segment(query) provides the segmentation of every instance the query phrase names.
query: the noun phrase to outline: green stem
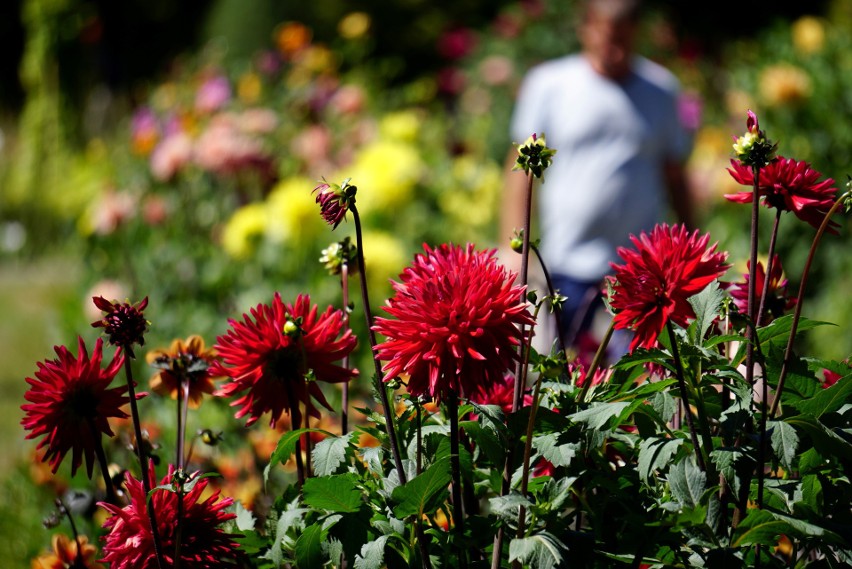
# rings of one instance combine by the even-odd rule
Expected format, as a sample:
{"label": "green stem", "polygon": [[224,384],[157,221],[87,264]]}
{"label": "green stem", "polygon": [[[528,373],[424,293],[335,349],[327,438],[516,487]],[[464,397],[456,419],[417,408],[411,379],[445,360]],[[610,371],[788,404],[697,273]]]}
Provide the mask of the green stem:
{"label": "green stem", "polygon": [[[344,261],[341,267],[341,280],[343,311],[343,326],[346,328],[349,324],[349,287],[348,283],[349,275],[349,270],[348,263]],[[342,387],[341,418],[341,427],[342,435],[348,434],[348,417],[349,395],[349,381],[346,381]],[[349,368],[349,354],[344,357],[342,364],[344,368]]]}
{"label": "green stem", "polygon": [[109,474],[108,462],[106,456],[103,446],[101,433],[97,429],[94,423],[94,418],[90,417],[88,420],[89,427],[95,444],[95,452],[105,485],[107,500],[110,504],[117,505],[118,500],[113,483]]}
{"label": "green stem", "polygon": [[784,358],[772,407],[769,416],[774,417],[777,412],[790,362],[793,345],[801,313],[805,288],[813,259],[820,240],[828,226],[831,217],[852,195],[852,190],[848,190],[837,199],[825,216],[815,236],[808,254],[800,284],[795,310]]}
{"label": "green stem", "polygon": [[141,470],[141,479],[146,498],[146,508],[152,532],[152,538],[159,569],[165,569],[161,543],[155,511],[152,499],[147,499],[151,491],[150,470],[148,464],[136,399],[135,386],[133,379],[131,361],[135,357],[130,346],[123,346],[125,353],[124,366],[132,419],[136,441],[136,451]]}
{"label": "green stem", "polygon": [[[530,247],[537,259],[544,275],[550,298],[555,300],[556,296],[556,292],[554,288],[550,274],[538,249],[535,245],[531,243]],[[566,349],[564,343],[564,334],[561,317],[558,313],[555,319],[557,331],[557,340],[561,351],[564,353]]]}
{"label": "green stem", "polygon": [[[520,284],[524,287],[520,301],[522,303],[526,301],[526,286],[528,283],[528,267],[529,261],[531,217],[532,192],[533,184],[533,174],[528,172],[527,189],[525,196],[524,213],[524,226],[522,236],[522,249],[521,253],[522,257],[520,273]],[[525,376],[522,374],[523,358],[519,358],[519,362],[516,369],[512,411],[515,412],[521,407],[522,395]],[[525,343],[525,325],[520,325],[520,343],[519,350],[522,350]]]}
{"label": "green stem", "polygon": [[[188,414],[189,382],[185,374],[181,373],[177,404],[178,408],[177,419],[177,440],[176,463],[177,471],[182,477],[185,473],[185,468],[186,460],[184,452],[185,441],[186,423]],[[180,554],[182,538],[183,518],[183,479],[181,479],[179,488],[177,492],[178,500],[178,506],[175,539],[175,569],[178,569],[180,564]]]}
{"label": "green stem", "polygon": [[[530,464],[532,448],[532,441],[536,416],[539,405],[540,390],[543,376],[539,375],[535,383],[531,408],[528,420],[527,426],[521,475],[521,494],[525,496],[527,492],[530,472]],[[523,505],[519,509],[517,537],[522,538],[525,533],[525,517],[526,511]]]}
{"label": "green stem", "polygon": [[458,419],[458,396],[455,390],[451,388],[447,401],[447,412],[450,422],[450,456],[452,480],[452,494],[454,530],[456,534],[456,546],[458,562],[458,566],[463,569],[467,567],[467,559],[466,550],[462,544],[465,524],[463,503],[462,499],[459,434]]}
{"label": "green stem", "polygon": [[673,328],[669,320],[666,324],[670,338],[673,357],[675,364],[677,380],[683,405],[685,408],[686,417],[692,443],[695,449],[696,458],[698,465],[702,472],[707,472],[707,469],[702,448],[699,442],[697,431],[692,413],[682,365]]}
{"label": "green stem", "polygon": [[586,372],[586,380],[577,399],[578,402],[584,402],[588,392],[592,384],[592,379],[595,373],[602,363],[605,352],[614,332],[615,322],[613,318],[610,323],[608,328]]}
{"label": "green stem", "polygon": [[[755,277],[757,261],[758,245],[759,201],[759,182],[760,166],[752,165],[753,181],[751,223],[750,246],[749,277],[747,296],[747,306],[748,318],[752,323],[756,323],[756,307],[755,302],[756,290],[756,281]],[[756,332],[755,327],[747,327],[746,332],[747,347],[746,352],[746,379],[750,387],[754,385],[754,343],[756,339]]]}

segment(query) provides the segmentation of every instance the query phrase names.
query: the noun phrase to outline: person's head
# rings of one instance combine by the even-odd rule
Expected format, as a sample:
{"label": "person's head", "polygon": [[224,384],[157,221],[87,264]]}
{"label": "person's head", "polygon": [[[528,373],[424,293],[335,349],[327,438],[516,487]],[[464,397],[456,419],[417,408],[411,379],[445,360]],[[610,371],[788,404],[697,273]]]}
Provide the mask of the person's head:
{"label": "person's head", "polygon": [[596,72],[613,79],[620,79],[630,72],[630,60],[633,53],[634,43],[639,17],[639,0],[583,0],[580,24],[578,34],[585,54]]}

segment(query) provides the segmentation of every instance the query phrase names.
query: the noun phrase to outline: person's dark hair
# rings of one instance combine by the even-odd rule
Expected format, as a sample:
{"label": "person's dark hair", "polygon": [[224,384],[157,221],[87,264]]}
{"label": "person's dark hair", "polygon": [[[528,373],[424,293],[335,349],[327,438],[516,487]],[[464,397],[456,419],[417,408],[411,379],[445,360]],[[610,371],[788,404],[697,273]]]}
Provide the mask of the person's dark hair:
{"label": "person's dark hair", "polygon": [[591,11],[615,21],[625,21],[638,22],[641,10],[641,4],[640,0],[581,0],[579,13],[581,21],[585,21],[587,16]]}

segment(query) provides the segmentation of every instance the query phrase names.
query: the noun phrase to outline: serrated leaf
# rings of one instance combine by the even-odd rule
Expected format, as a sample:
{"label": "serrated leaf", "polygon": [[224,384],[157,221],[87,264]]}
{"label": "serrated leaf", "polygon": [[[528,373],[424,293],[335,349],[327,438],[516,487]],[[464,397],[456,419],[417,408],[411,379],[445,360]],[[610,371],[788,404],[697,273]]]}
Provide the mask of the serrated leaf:
{"label": "serrated leaf", "polygon": [[325,561],[323,550],[323,543],[327,532],[320,524],[313,524],[305,529],[296,541],[294,552],[297,567],[303,567],[307,568],[314,567],[322,567]]}
{"label": "serrated leaf", "polygon": [[654,395],[651,399],[651,404],[662,420],[667,423],[674,417],[678,407],[677,401],[667,392],[661,392]]}
{"label": "serrated leaf", "polygon": [[817,451],[824,457],[837,456],[847,461],[852,460],[852,445],[846,440],[835,433],[816,418],[808,415],[800,415],[786,419],[786,422],[795,427],[800,432],[805,432],[811,439]]}
{"label": "serrated leaf", "polygon": [[670,489],[673,497],[683,506],[689,508],[695,508],[701,505],[702,497],[706,489],[706,474],[702,472],[691,460],[686,459],[679,462],[672,466],[669,470],[668,480]]}
{"label": "serrated leaf", "polygon": [[535,449],[540,455],[551,463],[556,467],[563,466],[569,466],[579,447],[579,443],[566,443],[560,444],[559,439],[562,433],[548,433],[550,434],[534,437],[532,443]]}
{"label": "serrated leaf", "polygon": [[384,551],[386,543],[390,536],[388,535],[383,535],[374,540],[364,544],[359,555],[356,555],[354,562],[354,569],[382,569],[384,562]]}
{"label": "serrated leaf", "polygon": [[525,565],[539,569],[552,569],[562,563],[563,557],[563,552],[567,552],[566,546],[550,533],[542,532],[525,538],[516,538],[511,540],[509,550],[509,561],[519,561]]}
{"label": "serrated leaf", "polygon": [[516,520],[518,516],[519,507],[530,508],[533,503],[527,498],[516,491],[512,491],[504,496],[496,496],[489,499],[489,504],[492,512],[501,517],[511,520]]}
{"label": "serrated leaf", "polygon": [[245,508],[239,500],[234,502],[236,517],[235,521],[238,529],[241,531],[250,531],[255,529],[255,525],[256,519],[251,511]]}
{"label": "serrated leaf", "polygon": [[361,493],[357,486],[358,476],[352,473],[308,478],[303,485],[303,500],[305,504],[315,508],[336,512],[349,513],[357,511],[361,505],[362,501]]}
{"label": "serrated leaf", "polygon": [[345,463],[347,451],[351,440],[351,434],[335,437],[328,437],[316,444],[312,452],[312,464],[314,473],[318,476],[325,476],[334,474],[341,465]]}
{"label": "serrated leaf", "polygon": [[[758,329],[758,337],[763,353],[768,353],[768,343],[785,345],[792,329],[793,314],[789,314],[779,317],[766,326]],[[835,324],[828,322],[812,320],[804,317],[800,317],[797,327],[797,335],[802,332],[816,327]],[[737,353],[733,361],[739,363],[745,358],[746,346],[744,342],[739,348]]]}
{"label": "serrated leaf", "polygon": [[485,428],[479,423],[471,421],[465,421],[459,425],[461,430],[474,442],[479,450],[487,457],[488,461],[495,465],[502,464],[505,459],[505,451],[506,445],[498,437],[497,433],[492,428]]}
{"label": "serrated leaf", "polygon": [[772,449],[779,458],[785,469],[792,470],[793,459],[795,458],[799,439],[795,429],[790,425],[782,421],[770,421],[767,426],[771,429],[771,441]]}
{"label": "serrated leaf", "polygon": [[393,510],[395,517],[402,519],[412,515],[419,520],[424,514],[437,508],[437,503],[447,491],[447,487],[451,481],[450,464],[449,457],[438,460],[428,467],[424,472],[410,480],[405,484],[395,488],[392,493],[392,499],[400,503]]}
{"label": "serrated leaf", "polygon": [[693,328],[697,333],[693,338],[694,343],[700,343],[713,323],[718,313],[722,302],[726,295],[720,288],[718,281],[714,280],[700,292],[687,299],[694,311],[696,318],[690,327],[691,331]]}
{"label": "serrated leaf", "polygon": [[622,401],[621,402],[605,403],[598,404],[579,412],[569,415],[568,418],[573,421],[586,423],[589,429],[598,430],[611,423],[614,418],[620,418],[621,414],[631,403]]}
{"label": "serrated leaf", "polygon": [[852,381],[843,381],[841,380],[830,387],[825,389],[819,389],[813,397],[794,403],[794,407],[803,414],[811,415],[818,418],[824,414],[833,412],[839,409],[845,404],[849,402],[852,395]]}
{"label": "serrated leaf", "polygon": [[264,485],[268,479],[268,474],[272,467],[280,463],[286,463],[295,452],[297,443],[303,434],[310,433],[322,433],[333,438],[335,435],[322,429],[310,428],[303,428],[284,433],[279,440],[270,458],[269,464],[265,468],[263,474]]}
{"label": "serrated leaf", "polygon": [[748,475],[752,467],[753,462],[748,455],[737,448],[717,448],[711,453],[710,457],[720,473],[724,476],[726,481],[729,483],[735,494],[739,493],[743,477]]}
{"label": "serrated leaf", "polygon": [[777,519],[766,510],[750,509],[735,531],[733,542],[733,547],[743,547],[756,544],[775,546],[779,535],[789,533],[791,527],[785,522]]}
{"label": "serrated leaf", "polygon": [[650,438],[642,441],[640,445],[638,461],[638,472],[641,480],[647,482],[651,475],[654,471],[664,469],[683,443],[683,439]]}

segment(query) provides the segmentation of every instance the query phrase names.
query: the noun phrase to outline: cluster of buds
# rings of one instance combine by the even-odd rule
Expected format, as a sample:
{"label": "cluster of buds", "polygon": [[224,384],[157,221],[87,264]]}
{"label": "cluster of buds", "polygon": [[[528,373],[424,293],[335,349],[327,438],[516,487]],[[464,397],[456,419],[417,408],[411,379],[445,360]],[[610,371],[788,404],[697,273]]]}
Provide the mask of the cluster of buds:
{"label": "cluster of buds", "polygon": [[518,155],[513,170],[523,170],[527,174],[532,173],[536,178],[541,178],[545,169],[551,164],[553,156],[557,151],[547,147],[544,135],[539,138],[534,132],[524,143],[518,146]]}
{"label": "cluster of buds", "polygon": [[350,238],[346,237],[341,241],[332,244],[328,247],[322,250],[319,260],[331,275],[336,275],[341,274],[343,265],[347,265],[349,274],[353,274],[357,266],[357,248],[350,242]]}
{"label": "cluster of buds", "polygon": [[111,302],[102,297],[93,297],[94,304],[106,314],[102,319],[92,323],[92,327],[102,327],[108,337],[110,344],[124,348],[132,356],[131,346],[135,344],[144,345],[144,335],[147,331],[149,323],[142,314],[148,303],[148,297],[133,305],[128,301],[122,302]]}
{"label": "cluster of buds", "polygon": [[743,165],[755,167],[764,167],[774,160],[777,144],[770,141],[759,127],[758,119],[754,112],[750,110],[747,113],[747,132],[742,136],[738,138],[734,137],[734,141],[733,147],[736,157]]}

